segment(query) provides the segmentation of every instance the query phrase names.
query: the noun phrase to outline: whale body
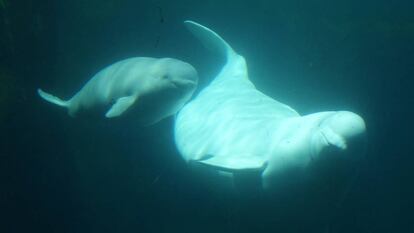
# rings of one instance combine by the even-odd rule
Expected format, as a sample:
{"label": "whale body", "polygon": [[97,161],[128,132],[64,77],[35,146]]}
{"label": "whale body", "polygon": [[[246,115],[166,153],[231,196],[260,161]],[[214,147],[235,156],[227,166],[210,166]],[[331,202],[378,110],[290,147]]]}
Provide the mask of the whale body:
{"label": "whale body", "polygon": [[91,114],[95,113],[104,114],[108,118],[118,117],[126,112],[135,112],[134,116],[145,124],[153,124],[166,117],[174,114],[182,107],[185,102],[189,100],[197,86],[198,78],[197,71],[188,63],[172,58],[162,58],[136,57],[123,60],[115,63],[105,68],[99,72],[86,83],[73,97],[68,100],[62,100],[59,98],[38,89],[38,93],[44,100],[68,109],[69,115],[74,116],[82,113]]}
{"label": "whale body", "polygon": [[209,169],[220,176],[224,175],[234,180],[240,174],[251,172],[258,174],[260,186],[265,190],[274,189],[280,191],[282,186],[296,176],[297,180],[302,180],[318,173],[321,167],[335,167],[339,164],[338,160],[349,159],[330,151],[349,151],[354,146],[353,139],[363,137],[365,130],[365,121],[358,115],[349,111],[330,111],[301,116],[296,110],[285,104],[281,103],[257,90],[249,78],[245,59],[234,51],[229,44],[216,33],[210,29],[192,21],[185,21],[186,26],[203,44],[217,51],[226,58],[226,63],[214,80],[178,112],[175,123],[175,143],[183,159],[190,164]]}

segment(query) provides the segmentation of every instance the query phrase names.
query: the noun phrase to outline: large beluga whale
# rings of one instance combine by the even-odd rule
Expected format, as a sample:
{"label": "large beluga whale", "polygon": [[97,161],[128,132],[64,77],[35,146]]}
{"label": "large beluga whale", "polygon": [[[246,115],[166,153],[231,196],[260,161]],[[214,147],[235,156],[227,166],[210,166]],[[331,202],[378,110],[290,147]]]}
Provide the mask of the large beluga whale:
{"label": "large beluga whale", "polygon": [[349,111],[334,111],[320,112],[303,116],[291,107],[276,100],[257,90],[249,78],[245,58],[240,55],[224,40],[216,33],[210,29],[192,21],[185,21],[185,25],[204,45],[215,50],[226,58],[226,62],[214,80],[180,110],[176,117],[174,133],[176,145],[181,156],[191,165],[208,168],[220,176],[222,174],[234,180],[240,174],[251,172],[258,175],[260,186],[267,190],[278,190],[287,183],[294,179],[299,180],[309,179],[325,167],[339,167],[342,160],[353,160],[352,156],[358,155],[341,153],[352,151],[356,139],[362,138],[366,130],[364,120],[358,115]]}
{"label": "large beluga whale", "polygon": [[188,63],[172,58],[164,58],[136,57],[123,60],[115,63],[103,69],[90,79],[73,97],[68,100],[62,100],[59,98],[38,89],[38,94],[47,101],[57,105],[68,109],[69,115],[74,116],[84,113],[93,115],[95,113],[104,115],[108,118],[118,117],[128,112],[134,112],[133,117],[140,121],[141,124],[150,124],[155,123],[168,116],[175,114],[191,97],[197,86],[198,78],[197,71]]}

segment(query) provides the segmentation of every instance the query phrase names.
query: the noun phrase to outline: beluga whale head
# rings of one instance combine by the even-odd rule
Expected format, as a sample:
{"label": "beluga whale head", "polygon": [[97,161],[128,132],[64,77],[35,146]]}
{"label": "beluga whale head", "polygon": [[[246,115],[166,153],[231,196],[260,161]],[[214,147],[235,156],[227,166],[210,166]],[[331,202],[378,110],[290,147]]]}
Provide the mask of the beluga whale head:
{"label": "beluga whale head", "polygon": [[143,83],[138,84],[137,88],[139,89],[138,93],[140,93],[140,103],[132,107],[129,116],[137,120],[143,125],[149,125],[155,123],[168,116],[175,114],[192,96],[198,84],[198,74],[195,68],[191,65],[183,61],[171,58],[161,58],[149,67],[147,77]]}
{"label": "beluga whale head", "polygon": [[193,66],[188,63],[176,59],[168,58],[161,58],[153,67],[150,75],[154,79],[149,79],[148,85],[154,88],[147,88],[151,91],[155,91],[160,89],[164,89],[173,88],[180,92],[191,90],[193,90],[196,88],[198,81],[198,76],[197,72]]}
{"label": "beluga whale head", "polygon": [[[366,128],[364,120],[358,115],[352,112],[346,111],[339,111],[334,114],[328,117],[321,122],[320,126],[323,135],[328,144],[334,145],[342,149],[346,149],[347,147],[346,141],[348,141],[365,135]],[[339,141],[335,140],[330,137],[331,134],[337,135]]]}

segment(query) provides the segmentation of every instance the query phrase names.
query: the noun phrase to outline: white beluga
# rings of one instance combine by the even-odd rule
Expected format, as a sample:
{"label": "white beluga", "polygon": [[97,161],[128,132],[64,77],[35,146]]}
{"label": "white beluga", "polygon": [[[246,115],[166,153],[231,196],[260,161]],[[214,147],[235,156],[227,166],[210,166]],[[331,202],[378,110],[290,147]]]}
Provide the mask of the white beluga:
{"label": "white beluga", "polygon": [[330,151],[349,151],[354,147],[353,140],[365,134],[365,121],[357,114],[347,111],[336,111],[320,112],[303,116],[289,106],[279,102],[256,89],[249,79],[245,58],[234,51],[228,43],[212,30],[192,21],[185,21],[186,26],[206,46],[214,49],[226,57],[226,63],[215,79],[177,113],[174,132],[176,145],[181,156],[189,163],[201,167],[206,167],[218,174],[232,177],[243,172],[256,172],[260,178],[260,185],[265,189],[279,189],[287,181],[295,176],[300,180],[319,172],[320,167],[336,167],[338,160],[349,159]]}
{"label": "white beluga", "polygon": [[68,100],[62,100],[59,98],[38,89],[38,94],[47,101],[68,109],[69,115],[74,116],[84,113],[93,115],[94,113],[103,114],[108,118],[118,117],[127,113],[135,118],[142,124],[152,124],[157,122],[164,118],[174,114],[190,99],[197,86],[198,78],[197,71],[188,63],[172,58],[162,58],[136,57],[123,60],[115,63],[103,69],[90,79],[73,97]]}

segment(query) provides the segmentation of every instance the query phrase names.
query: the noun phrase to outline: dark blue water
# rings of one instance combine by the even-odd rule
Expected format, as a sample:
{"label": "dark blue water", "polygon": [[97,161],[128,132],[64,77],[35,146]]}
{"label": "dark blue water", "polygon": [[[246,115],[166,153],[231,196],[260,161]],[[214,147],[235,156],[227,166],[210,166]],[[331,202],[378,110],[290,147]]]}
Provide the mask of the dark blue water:
{"label": "dark blue water", "polygon": [[[200,1],[178,0],[140,1],[124,0],[21,1],[1,0],[0,8],[0,232],[258,232],[414,232],[414,207],[412,122],[414,99],[412,92],[414,67],[414,4],[409,1],[293,1]],[[214,191],[182,161],[174,145],[172,133],[173,119],[167,119],[152,127],[140,128],[124,122],[115,123],[71,118],[63,110],[42,101],[36,94],[36,88],[41,87],[63,97],[69,97],[100,69],[118,60],[133,56],[174,57],[194,64],[200,75],[200,87],[205,86],[218,71],[223,61],[201,46],[181,23],[187,19],[197,21],[219,32],[247,60],[251,79],[260,90],[304,114],[325,110],[347,109],[359,113],[367,122],[369,147],[358,176],[341,204],[328,214],[322,211],[308,216],[306,206],[276,205],[258,197],[247,197]]]}

